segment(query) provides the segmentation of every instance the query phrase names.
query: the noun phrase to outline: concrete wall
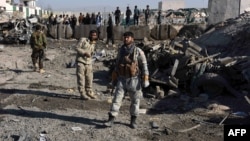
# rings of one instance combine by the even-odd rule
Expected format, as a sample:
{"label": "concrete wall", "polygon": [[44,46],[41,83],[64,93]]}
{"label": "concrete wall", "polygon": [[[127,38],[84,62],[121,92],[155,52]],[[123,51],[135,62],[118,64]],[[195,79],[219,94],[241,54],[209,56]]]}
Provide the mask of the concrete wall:
{"label": "concrete wall", "polygon": [[[184,25],[168,25],[162,24],[164,25],[155,25],[152,27],[146,25],[136,26],[132,25],[128,27],[120,26],[115,26],[113,27],[114,33],[114,39],[117,40],[122,40],[123,38],[123,33],[127,31],[130,31],[134,33],[136,41],[137,40],[142,40],[146,37],[147,38],[153,37],[155,39],[159,40],[174,39],[178,33],[179,31],[183,26]],[[88,37],[90,29],[96,29],[96,26],[94,25],[79,25],[81,26],[76,26],[76,29],[74,37],[77,39],[81,38],[82,37]],[[101,26],[101,30],[100,39],[105,39],[107,35],[106,32],[106,26],[104,25],[105,26]],[[55,29],[52,30],[54,30],[52,34],[53,37],[56,37],[56,33]],[[65,33],[62,30],[63,35],[60,37],[64,38]]]}
{"label": "concrete wall", "polygon": [[[133,25],[128,27],[120,26],[113,26],[114,35],[114,39],[117,40],[122,40],[123,34],[124,32],[128,31],[132,31],[135,35],[135,39],[143,39],[145,37],[149,37],[150,35],[150,31],[149,26],[133,26]],[[77,39],[81,38],[82,37],[88,37],[89,33],[90,30],[95,29],[96,29],[96,25],[79,25],[81,26],[76,26],[76,29],[74,37]],[[106,38],[107,35],[106,30],[107,26],[106,25],[102,25],[100,29],[100,39],[102,39]]]}
{"label": "concrete wall", "polygon": [[6,7],[6,1],[4,0],[0,0],[0,6],[5,7]]}
{"label": "concrete wall", "polygon": [[250,0],[209,0],[208,7],[208,11],[209,15],[208,20],[208,24],[215,24],[230,18],[234,18],[238,17],[241,13],[243,13],[245,9],[250,7]]}
{"label": "concrete wall", "polygon": [[171,9],[176,10],[180,8],[185,8],[185,4],[184,0],[163,0],[160,2],[162,3],[158,5],[163,7],[159,8],[161,7],[158,8],[163,10],[163,11]]}
{"label": "concrete wall", "polygon": [[250,0],[241,0],[240,7],[241,7],[240,12],[240,13],[244,13],[244,9],[245,10],[248,8],[250,8]]}

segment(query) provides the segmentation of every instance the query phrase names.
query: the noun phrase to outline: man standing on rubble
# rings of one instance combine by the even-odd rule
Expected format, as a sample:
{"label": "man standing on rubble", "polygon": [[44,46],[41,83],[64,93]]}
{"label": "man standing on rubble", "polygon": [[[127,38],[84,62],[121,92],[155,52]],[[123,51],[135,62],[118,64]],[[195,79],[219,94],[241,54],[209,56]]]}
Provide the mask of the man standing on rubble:
{"label": "man standing on rubble", "polygon": [[116,64],[115,69],[112,74],[112,82],[116,87],[115,93],[114,96],[111,107],[109,114],[108,112],[109,117],[108,121],[104,123],[105,126],[110,127],[112,126],[116,116],[118,116],[119,110],[121,106],[125,91],[129,94],[131,100],[130,111],[131,119],[130,126],[131,128],[135,128],[137,127],[136,120],[139,114],[139,111],[140,99],[142,96],[142,87],[148,87],[149,85],[149,73],[147,65],[147,61],[144,52],[139,48],[135,46],[134,41],[134,34],[131,32],[125,32],[123,35],[123,39],[124,43],[119,49],[118,54],[116,60]]}
{"label": "man standing on rubble", "polygon": [[148,21],[150,14],[149,4],[148,6],[147,4],[146,9],[144,12],[145,14],[145,21],[146,25],[148,25]]}
{"label": "man standing on rubble", "polygon": [[73,32],[72,37],[73,39],[75,35],[75,28],[77,24],[77,19],[74,13],[71,18],[70,26],[71,26]]}
{"label": "man standing on rubble", "polygon": [[92,56],[94,52],[96,44],[97,38],[98,40],[98,35],[97,30],[91,30],[89,33],[89,38],[87,38],[81,37],[76,46],[76,50],[77,54],[76,59],[77,66],[76,70],[77,80],[78,89],[80,94],[80,98],[83,100],[95,99],[97,98],[92,89],[93,79],[92,60]]}
{"label": "man standing on rubble", "polygon": [[98,38],[99,40],[99,36],[101,32],[101,26],[102,18],[100,13],[99,11],[96,17],[96,25],[98,34]]}
{"label": "man standing on rubble", "polygon": [[120,20],[121,12],[118,6],[114,13],[115,17],[115,23],[117,27],[120,23]]}
{"label": "man standing on rubble", "polygon": [[107,34],[106,47],[110,46],[109,45],[109,41],[111,40],[113,48],[114,46],[115,48],[114,39],[114,34],[113,27],[113,23],[112,18],[110,13],[109,15],[108,18],[109,16],[108,21],[108,25],[106,29]]}
{"label": "man standing on rubble", "polygon": [[130,22],[130,16],[132,15],[132,11],[130,10],[129,6],[127,6],[126,15],[126,26],[129,26]]}
{"label": "man standing on rubble", "polygon": [[161,15],[162,17],[161,13],[161,9],[160,11],[159,9],[157,19],[157,24],[159,24],[160,25],[162,20],[161,17],[162,19]]}
{"label": "man standing on rubble", "polygon": [[57,40],[61,40],[61,36],[63,24],[63,16],[62,15],[58,15],[60,16],[56,18],[57,28]]}
{"label": "man standing on rubble", "polygon": [[134,25],[138,25],[139,23],[139,18],[140,12],[138,8],[137,9],[137,4],[134,9]]}
{"label": "man standing on rubble", "polygon": [[48,22],[47,26],[48,30],[47,33],[49,34],[51,31],[53,25],[54,19],[53,14],[52,12],[48,18]]}
{"label": "man standing on rubble", "polygon": [[43,33],[42,28],[40,25],[36,25],[36,31],[32,33],[31,37],[30,38],[30,44],[32,49],[32,53],[31,56],[34,69],[34,71],[40,71],[38,72],[43,73],[46,71],[43,68],[44,53],[44,49],[46,49],[47,43],[46,35]]}

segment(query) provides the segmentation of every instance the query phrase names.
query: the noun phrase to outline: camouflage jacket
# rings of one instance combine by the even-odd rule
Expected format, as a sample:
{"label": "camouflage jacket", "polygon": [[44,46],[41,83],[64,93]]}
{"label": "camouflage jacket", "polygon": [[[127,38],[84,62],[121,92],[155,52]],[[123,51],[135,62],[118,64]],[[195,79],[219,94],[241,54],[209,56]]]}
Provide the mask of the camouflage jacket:
{"label": "camouflage jacket", "polygon": [[46,36],[43,32],[39,31],[34,31],[36,32],[33,32],[30,38],[30,44],[32,49],[45,49],[47,45],[47,41]]}
{"label": "camouflage jacket", "polygon": [[[91,42],[88,38],[81,38],[77,44],[76,47],[77,56],[76,57],[76,61],[79,62],[86,64],[92,64],[92,55],[93,55],[95,50],[96,42],[92,43]],[[87,57],[86,54],[87,52],[90,56],[91,54],[91,57]]]}

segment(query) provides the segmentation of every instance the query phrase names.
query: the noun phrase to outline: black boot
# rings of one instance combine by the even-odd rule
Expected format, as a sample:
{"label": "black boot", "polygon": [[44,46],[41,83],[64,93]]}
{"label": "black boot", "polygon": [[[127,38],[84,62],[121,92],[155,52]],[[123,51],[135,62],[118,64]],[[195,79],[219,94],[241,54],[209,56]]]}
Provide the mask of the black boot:
{"label": "black boot", "polygon": [[137,128],[136,119],[138,117],[134,116],[131,116],[131,120],[130,127],[134,129]]}
{"label": "black boot", "polygon": [[109,112],[109,117],[108,121],[104,123],[104,126],[109,127],[111,127],[113,125],[115,118],[116,117],[112,116]]}

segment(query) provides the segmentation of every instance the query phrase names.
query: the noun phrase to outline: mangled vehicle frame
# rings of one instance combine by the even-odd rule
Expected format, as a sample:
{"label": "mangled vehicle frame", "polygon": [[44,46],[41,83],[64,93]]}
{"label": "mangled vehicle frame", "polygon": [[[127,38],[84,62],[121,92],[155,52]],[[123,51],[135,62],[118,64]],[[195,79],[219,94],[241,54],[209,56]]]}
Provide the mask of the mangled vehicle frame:
{"label": "mangled vehicle frame", "polygon": [[26,18],[9,18],[9,15],[4,17],[4,13],[2,11],[1,15],[0,26],[0,41],[4,43],[28,43],[32,32],[33,32],[33,29],[36,24],[40,24],[38,21],[38,17],[32,16],[34,17]]}

